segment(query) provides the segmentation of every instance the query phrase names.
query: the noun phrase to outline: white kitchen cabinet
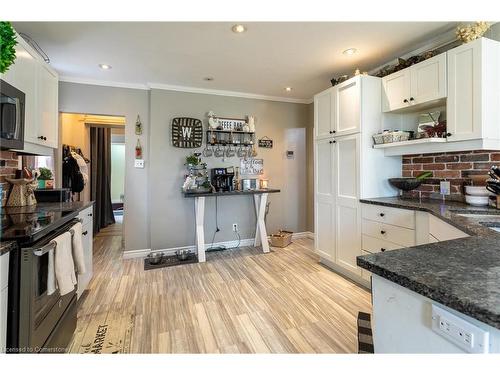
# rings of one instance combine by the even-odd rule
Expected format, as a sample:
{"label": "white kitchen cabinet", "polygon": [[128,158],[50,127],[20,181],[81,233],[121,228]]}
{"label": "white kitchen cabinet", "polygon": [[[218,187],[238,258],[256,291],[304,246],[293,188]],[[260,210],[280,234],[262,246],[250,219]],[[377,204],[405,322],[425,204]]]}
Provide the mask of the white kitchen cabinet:
{"label": "white kitchen cabinet", "polygon": [[361,238],[360,227],[361,213],[359,199],[359,179],[360,134],[351,135],[337,138],[334,145],[335,165],[334,171],[335,175],[335,198],[336,252],[336,263],[342,267],[357,275],[361,275],[360,269],[356,266],[356,257],[361,255]]}
{"label": "white kitchen cabinet", "polygon": [[[315,168],[315,248],[320,257],[321,262],[338,272],[359,282],[367,284],[360,269],[356,265],[356,257],[362,254],[361,247],[361,217],[360,198],[391,196],[397,193],[387,182],[387,178],[401,175],[401,158],[385,158],[383,151],[372,149],[372,135],[380,130],[381,118],[381,78],[366,76],[357,76],[319,94],[315,96],[315,126],[322,128],[314,130],[317,137],[314,142]],[[331,120],[330,128],[323,122]],[[326,104],[333,103],[331,107]]]}
{"label": "white kitchen cabinet", "polygon": [[82,220],[82,239],[83,243],[84,257],[86,269],[86,273],[78,276],[78,284],[77,297],[79,298],[87,287],[91,280],[93,276],[93,206],[81,211],[78,216],[79,219]]}
{"label": "white kitchen cabinet", "polygon": [[340,136],[358,133],[360,130],[360,125],[361,121],[360,116],[361,94],[361,79],[351,79],[336,86],[333,98],[334,105],[333,110],[333,134]]}
{"label": "white kitchen cabinet", "polygon": [[384,112],[388,112],[415,106],[420,107],[447,97],[446,52],[429,59],[397,72],[382,78],[383,86],[383,92],[382,103]]}
{"label": "white kitchen cabinet", "polygon": [[500,43],[486,38],[481,38],[474,41],[455,48],[448,51],[448,87],[447,116],[447,130],[449,134],[447,139],[449,142],[479,139],[487,139],[500,140],[500,90]]}
{"label": "white kitchen cabinet", "polygon": [[314,97],[314,125],[315,131],[314,131],[316,139],[321,139],[326,137],[330,137],[333,133],[334,129],[333,117],[334,95],[335,88],[333,87],[319,94]]}
{"label": "white kitchen cabinet", "polygon": [[6,73],[0,76],[3,80],[25,93],[25,125],[24,134],[25,146],[23,150],[30,153],[49,155],[58,147],[58,74],[24,41],[23,37],[17,35],[16,60]]}
{"label": "white kitchen cabinet", "polygon": [[469,235],[449,224],[438,218],[433,215],[429,214],[429,240],[431,243],[433,238],[439,241],[444,241],[461,238],[468,237]]}

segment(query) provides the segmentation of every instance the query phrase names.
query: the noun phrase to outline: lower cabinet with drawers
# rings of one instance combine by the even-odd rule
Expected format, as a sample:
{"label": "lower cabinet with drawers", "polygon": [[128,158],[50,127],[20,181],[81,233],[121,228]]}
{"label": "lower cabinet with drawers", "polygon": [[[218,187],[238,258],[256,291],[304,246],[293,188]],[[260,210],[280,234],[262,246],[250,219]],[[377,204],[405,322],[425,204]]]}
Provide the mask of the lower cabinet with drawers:
{"label": "lower cabinet with drawers", "polygon": [[[362,228],[361,251],[362,255],[372,254],[429,243],[449,240],[459,238],[467,237],[468,235],[460,230],[429,213],[407,209],[402,209],[371,204],[361,204],[362,216]],[[363,280],[369,285],[371,282],[371,273],[363,269],[361,273]]]}

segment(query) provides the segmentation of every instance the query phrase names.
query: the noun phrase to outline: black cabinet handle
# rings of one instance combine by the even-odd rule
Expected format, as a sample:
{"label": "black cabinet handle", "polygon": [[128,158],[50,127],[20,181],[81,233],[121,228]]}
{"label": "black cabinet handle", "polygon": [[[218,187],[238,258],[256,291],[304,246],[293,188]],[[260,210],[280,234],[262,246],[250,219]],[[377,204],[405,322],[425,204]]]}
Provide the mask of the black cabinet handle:
{"label": "black cabinet handle", "polygon": [[379,249],[382,251],[380,252],[384,252],[387,250],[384,248]]}
{"label": "black cabinet handle", "polygon": [[94,215],[91,213],[89,213],[88,216],[91,217]]}
{"label": "black cabinet handle", "polygon": [[332,144],[336,143],[336,141],[334,140],[330,140],[329,143]]}
{"label": "black cabinet handle", "polygon": [[43,136],[39,136],[38,139],[43,140],[47,140],[47,138]]}
{"label": "black cabinet handle", "polygon": [[83,233],[82,231],[82,235],[86,236],[88,233],[88,231],[84,231]]}
{"label": "black cabinet handle", "polygon": [[382,235],[386,234],[386,231],[385,230],[381,230],[380,232]]}
{"label": "black cabinet handle", "polygon": [[335,134],[336,132],[336,130],[334,130],[333,129],[332,134]]}
{"label": "black cabinet handle", "polygon": [[403,101],[404,103],[408,103],[408,99],[404,99]]}
{"label": "black cabinet handle", "polygon": [[447,138],[448,137],[452,136],[452,134],[450,133],[446,133]]}
{"label": "black cabinet handle", "polygon": [[380,217],[384,217],[385,215],[385,213],[380,213],[380,215],[379,213]]}
{"label": "black cabinet handle", "polygon": [[410,101],[414,101],[415,99],[412,97],[410,97]]}
{"label": "black cabinet handle", "polygon": [[333,131],[329,131],[330,134],[333,134],[335,132]]}

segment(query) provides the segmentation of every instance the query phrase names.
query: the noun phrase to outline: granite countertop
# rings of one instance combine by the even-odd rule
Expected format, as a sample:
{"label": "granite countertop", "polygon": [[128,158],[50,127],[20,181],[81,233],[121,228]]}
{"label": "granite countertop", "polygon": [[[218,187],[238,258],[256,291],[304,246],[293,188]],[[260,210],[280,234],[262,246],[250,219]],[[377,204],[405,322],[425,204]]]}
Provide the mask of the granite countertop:
{"label": "granite countertop", "polygon": [[0,256],[1,256],[9,252],[17,247],[17,243],[14,241],[1,241],[0,244]]}
{"label": "granite countertop", "polygon": [[193,193],[187,193],[189,192],[184,193],[184,197],[188,198],[197,197],[201,197],[222,196],[245,195],[250,195],[268,193],[277,193],[281,191],[278,189],[258,189],[256,190],[235,191],[221,192],[215,192]]}
{"label": "granite countertop", "polygon": [[462,313],[494,327],[500,329],[500,234],[486,226],[500,226],[500,220],[496,218],[474,218],[459,216],[459,214],[500,215],[500,210],[486,207],[474,207],[458,202],[445,202],[437,200],[417,200],[395,197],[389,198],[362,199],[362,203],[422,211],[430,213],[469,234],[470,237],[428,244],[357,257],[357,264],[362,268]]}

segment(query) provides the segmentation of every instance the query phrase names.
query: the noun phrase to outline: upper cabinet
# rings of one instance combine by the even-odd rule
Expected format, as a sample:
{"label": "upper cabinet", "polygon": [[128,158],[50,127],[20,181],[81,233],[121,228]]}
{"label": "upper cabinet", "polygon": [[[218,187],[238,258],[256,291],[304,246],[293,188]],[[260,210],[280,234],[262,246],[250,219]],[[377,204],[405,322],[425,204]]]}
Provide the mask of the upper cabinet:
{"label": "upper cabinet", "polygon": [[446,63],[447,55],[444,53],[382,78],[382,85],[383,89],[382,100],[382,107],[384,112],[388,112],[400,110],[411,110],[425,106],[438,100],[445,98],[447,94]]}
{"label": "upper cabinet", "polygon": [[357,133],[360,131],[360,121],[361,81],[360,77],[355,77],[336,86],[322,92],[314,97],[315,111],[315,139],[321,139],[333,136],[339,136]]}
{"label": "upper cabinet", "polygon": [[18,35],[16,49],[16,61],[5,74],[0,75],[0,78],[25,93],[25,128],[24,134],[25,146],[23,151],[35,154],[51,154],[53,148],[57,148],[58,144],[58,74],[38,56],[34,50]]}
{"label": "upper cabinet", "polygon": [[500,43],[485,38],[481,38],[448,51],[448,94],[447,109],[448,123],[447,128],[448,134],[448,141],[459,141],[481,139],[500,140]]}

